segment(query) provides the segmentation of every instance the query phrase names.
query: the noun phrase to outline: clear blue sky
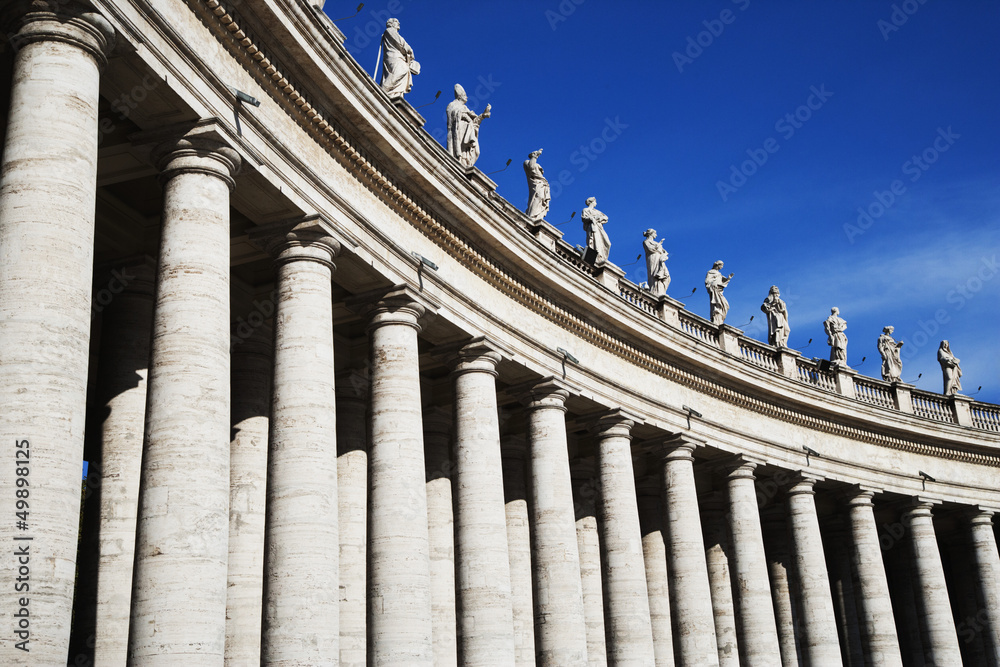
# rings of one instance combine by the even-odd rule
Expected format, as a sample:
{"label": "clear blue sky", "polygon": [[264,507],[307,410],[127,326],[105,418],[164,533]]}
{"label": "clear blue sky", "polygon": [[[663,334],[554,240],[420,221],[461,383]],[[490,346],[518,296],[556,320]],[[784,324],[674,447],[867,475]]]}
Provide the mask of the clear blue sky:
{"label": "clear blue sky", "polygon": [[[1000,238],[1000,48],[996,40],[1000,3],[990,2],[709,0],[668,2],[602,2],[595,0],[477,2],[374,0],[355,18],[339,22],[349,50],[368,72],[374,71],[385,16],[394,15],[423,68],[407,98],[415,107],[442,98],[422,109],[430,134],[444,138],[444,110],[456,82],[464,85],[477,112],[491,102],[494,115],[482,124],[479,168],[488,173],[514,159],[508,170],[492,175],[502,196],[523,209],[528,195],[521,163],[532,149],[544,148],[540,161],[554,189],[548,221],[558,225],[593,195],[610,219],[611,257],[636,283],[646,279],[644,262],[635,263],[646,227],[657,228],[670,255],[671,296],[698,291],[683,303],[696,314],[709,314],[703,275],[718,258],[736,275],[726,293],[731,305],[728,322],[753,336],[767,340],[760,305],[772,284],[779,285],[790,309],[791,345],[807,356],[828,356],[822,322],[835,305],[848,323],[848,361],[866,375],[880,377],[880,359],[874,342],[887,324],[903,342],[904,378],[927,390],[942,391],[936,348],[944,337],[962,362],[964,393],[1000,404]],[[352,14],[357,4],[330,0],[325,9],[333,19]],[[585,243],[578,217],[562,227],[570,244]]]}

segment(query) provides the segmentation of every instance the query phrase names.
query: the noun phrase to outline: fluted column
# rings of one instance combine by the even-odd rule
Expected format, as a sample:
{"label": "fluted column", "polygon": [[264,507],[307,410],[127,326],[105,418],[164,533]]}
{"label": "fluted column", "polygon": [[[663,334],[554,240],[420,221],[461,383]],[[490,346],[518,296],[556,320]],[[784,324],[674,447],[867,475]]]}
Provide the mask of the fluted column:
{"label": "fluted column", "polygon": [[370,438],[369,447],[368,661],[374,665],[431,665],[433,661],[430,580],[425,467],[417,337],[420,327],[417,321],[426,311],[425,301],[411,288],[401,286],[369,294],[359,295],[348,302],[367,314],[371,353]]}
{"label": "fluted column", "polygon": [[739,645],[744,665],[776,666],[780,664],[781,658],[767,567],[760,516],[758,509],[754,471],[758,465],[754,462],[741,458],[727,466],[728,492],[728,516],[732,548],[730,563],[736,610],[739,620]]}
{"label": "fluted column", "polygon": [[600,486],[599,523],[605,591],[607,633],[609,642],[608,661],[612,664],[652,664],[654,653],[649,606],[631,451],[631,429],[640,419],[620,409],[613,410],[598,420],[593,429],[597,438],[598,462]]}
{"label": "fluted column", "polygon": [[737,634],[737,623],[733,595],[733,582],[731,576],[731,555],[732,549],[727,531],[726,510],[726,500],[714,492],[701,501],[703,532],[706,548],[706,556],[715,626],[715,632],[718,650],[718,660],[720,667],[740,667],[740,649]]}
{"label": "fluted column", "polygon": [[226,664],[234,667],[260,662],[261,622],[263,596],[265,516],[267,481],[268,437],[270,410],[270,393],[273,371],[273,332],[271,326],[261,326],[233,349],[231,371],[233,435],[230,445],[230,502],[228,579],[226,621]]}
{"label": "fluted column", "polygon": [[683,436],[674,436],[662,445],[664,485],[664,521],[669,561],[671,608],[674,615],[676,658],[681,665],[719,665],[719,660],[711,593],[693,466],[693,452],[698,443]]}
{"label": "fluted column", "polygon": [[565,419],[565,402],[569,395],[568,387],[557,380],[550,378],[532,387],[524,400],[528,410],[532,507],[531,529],[534,558],[536,644],[540,665],[554,665],[585,664],[587,656],[586,632],[578,546],[576,531]]}
{"label": "fluted column", "polygon": [[883,563],[877,525],[875,521],[872,499],[874,491],[860,488],[850,493],[847,504],[849,510],[852,560],[858,583],[859,606],[866,642],[865,652],[874,667],[895,667],[903,665],[894,620],[889,588]]}
{"label": "fluted column", "polygon": [[979,597],[982,601],[986,619],[986,627],[984,631],[989,640],[984,643],[989,659],[995,665],[1000,665],[1000,558],[992,521],[994,510],[990,508],[978,508],[973,514],[970,520],[971,539],[977,574],[976,580],[979,587]]}
{"label": "fluted column", "polygon": [[827,666],[842,665],[842,660],[830,584],[814,498],[814,486],[818,479],[799,474],[787,492],[788,513],[805,640],[802,647],[803,654],[810,664]]}
{"label": "fluted column", "polygon": [[527,445],[522,434],[505,437],[502,449],[503,472],[508,550],[511,580],[511,599],[514,634],[515,665],[535,665],[535,645],[532,580],[532,552],[527,481]]}
{"label": "fluted column", "polygon": [[456,666],[458,658],[455,571],[455,553],[452,472],[454,467],[452,456],[452,409],[434,406],[424,410],[424,430],[426,461],[427,516],[429,539],[434,662],[435,667]]}
{"label": "fluted column", "polygon": [[352,368],[338,374],[336,382],[337,478],[340,574],[340,599],[339,616],[340,628],[339,651],[341,667],[364,667],[367,663],[367,590],[366,571],[367,549],[368,431],[368,413],[369,376],[367,370]]}
{"label": "fluted column", "polygon": [[662,527],[663,515],[661,506],[662,486],[662,476],[658,474],[652,478],[648,478],[637,484],[638,502],[647,588],[654,645],[655,662],[658,667],[673,667],[674,663],[666,547]]}
{"label": "fluted column", "polygon": [[765,537],[765,552],[767,557],[770,586],[781,655],[781,666],[786,667],[796,667],[800,666],[801,619],[795,605],[796,601],[793,592],[794,576],[784,509],[780,505],[776,504],[761,510],[762,527]]}
{"label": "fluted column", "polygon": [[219,141],[211,125],[203,125],[155,150],[164,182],[162,226],[148,393],[129,648],[131,662],[137,665],[221,663],[224,655],[229,522],[230,390],[230,257],[229,196],[240,161],[236,153]]}
{"label": "fluted column", "polygon": [[587,639],[587,664],[593,667],[607,665],[607,653],[601,568],[600,538],[598,532],[596,501],[599,494],[599,484],[594,475],[592,462],[577,460],[570,466],[573,477],[577,540],[580,559],[581,583]]}
{"label": "fluted column", "polygon": [[904,516],[909,525],[913,550],[915,594],[921,607],[927,632],[924,638],[925,654],[928,660],[936,665],[958,665],[962,664],[955,623],[951,607],[943,568],[934,528],[931,510],[935,502],[919,498],[914,500],[914,505]]}
{"label": "fluted column", "polygon": [[510,664],[514,661],[514,633],[511,600],[511,587],[496,388],[496,366],[502,357],[499,347],[487,339],[479,338],[461,346],[450,360],[455,389],[456,513],[456,548],[460,654],[465,665]]}
{"label": "fluted column", "polygon": [[[11,516],[0,529],[4,545],[15,545],[13,538],[32,538],[31,629],[23,638],[9,628],[4,639],[11,644],[27,639],[31,660],[49,664],[65,662],[69,644],[77,548],[89,357],[98,140],[99,74],[113,45],[114,30],[85,4],[66,0],[42,2],[7,2],[0,12],[0,28],[17,51],[14,60],[9,112],[0,171],[0,410],[0,434],[10,465],[0,468],[0,486],[9,492]],[[18,563],[10,556],[0,563],[3,608],[13,614],[22,595],[14,587]],[[28,478],[28,521],[19,529],[13,516],[15,479]],[[15,465],[15,449],[30,462]]]}
{"label": "fluted column", "polygon": [[265,241],[277,264],[277,306],[275,320],[274,378],[269,440],[265,574],[266,580],[261,657],[264,665],[317,665],[339,656],[339,549],[335,378],[333,344],[332,286],[333,261],[341,247],[329,234],[325,221],[313,216],[281,230],[259,232],[274,234]]}

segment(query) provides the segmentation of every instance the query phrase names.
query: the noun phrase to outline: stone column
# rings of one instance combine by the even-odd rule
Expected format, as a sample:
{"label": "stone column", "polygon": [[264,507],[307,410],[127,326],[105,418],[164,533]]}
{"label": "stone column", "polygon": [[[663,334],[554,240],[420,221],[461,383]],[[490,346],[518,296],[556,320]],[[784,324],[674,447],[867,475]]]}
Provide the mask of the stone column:
{"label": "stone column", "polygon": [[508,551],[511,577],[511,598],[514,633],[515,665],[535,665],[535,647],[532,578],[532,552],[526,472],[528,455],[526,443],[523,434],[504,438],[502,455]]}
{"label": "stone column", "polygon": [[866,640],[866,653],[873,667],[895,667],[903,665],[894,620],[889,588],[881,553],[881,546],[872,503],[874,492],[863,488],[857,488],[848,497],[851,540],[851,556],[858,583],[859,607]]}
{"label": "stone column", "polygon": [[230,493],[228,582],[226,616],[226,664],[233,667],[260,662],[264,561],[265,519],[271,383],[273,374],[273,331],[269,325],[263,325],[233,348],[231,378],[233,435],[230,445]]}
{"label": "stone column", "polygon": [[738,617],[740,653],[745,665],[775,666],[780,664],[781,658],[767,567],[760,516],[758,510],[754,471],[758,464],[742,457],[727,466],[728,490],[728,515],[732,549],[730,562],[736,610]]}
{"label": "stone column", "polygon": [[979,593],[986,619],[986,627],[984,631],[988,639],[984,644],[993,665],[1000,665],[1000,559],[992,519],[995,510],[987,508],[978,508],[971,518],[970,523],[971,539],[977,573],[976,579],[979,586]]}
{"label": "stone column", "polygon": [[660,667],[673,667],[674,663],[666,548],[662,528],[663,515],[661,506],[662,480],[660,474],[637,483],[638,505],[643,547],[644,560],[656,665]]}
{"label": "stone column", "polygon": [[77,581],[71,662],[81,653],[99,664],[124,664],[127,656],[127,636],[120,631],[129,621],[135,532],[141,465],[149,354],[155,284],[155,260],[143,258],[136,261],[118,264],[108,272],[102,271],[95,285],[95,317],[100,310],[101,331],[96,382],[96,404],[100,410],[87,444],[88,474]]}
{"label": "stone column", "polygon": [[569,396],[568,387],[556,379],[550,378],[531,388],[524,400],[528,410],[532,508],[531,534],[534,553],[536,640],[540,665],[584,664],[587,658],[586,629],[580,573],[580,562],[576,530],[565,418],[565,401]]}
{"label": "stone column", "polygon": [[610,664],[652,665],[654,654],[649,606],[631,451],[631,429],[640,419],[617,408],[599,419],[593,429],[597,439],[600,491],[600,527],[605,592],[607,635],[609,640],[608,657]]}
{"label": "stone column", "polygon": [[486,338],[478,338],[461,346],[450,360],[455,391],[455,417],[456,487],[455,493],[457,580],[459,603],[459,644],[463,663],[467,665],[509,664],[514,662],[514,634],[511,599],[511,581],[496,392],[496,366],[502,358],[500,348]]}
{"label": "stone column", "polygon": [[854,586],[851,562],[849,529],[842,515],[836,514],[829,518],[825,531],[825,544],[828,568],[841,648],[842,658],[846,667],[864,667],[864,658],[856,592]]}
{"label": "stone column", "polygon": [[606,631],[605,633],[600,544],[597,520],[596,500],[599,495],[599,484],[594,475],[592,461],[578,460],[571,464],[571,473],[573,477],[577,540],[580,559],[581,583],[587,639],[587,664],[593,667],[607,665]]}
{"label": "stone column", "polygon": [[270,253],[275,256],[278,274],[275,325],[274,379],[269,439],[265,573],[266,581],[261,658],[265,664],[288,665],[319,664],[339,655],[339,549],[335,377],[333,345],[332,276],[340,244],[330,237],[326,221],[314,216],[276,230],[261,230]]}
{"label": "stone column", "polygon": [[[0,175],[0,438],[8,465],[0,469],[0,487],[9,491],[11,516],[0,531],[4,545],[15,545],[13,538],[32,538],[30,656],[40,664],[65,663],[69,645],[77,548],[89,359],[98,140],[99,74],[114,43],[114,30],[103,18],[80,2],[52,0],[32,3],[7,2],[0,12],[0,25],[16,50]],[[18,563],[10,556],[0,564],[3,609],[15,612],[20,595],[13,589]],[[14,513],[16,471],[27,467],[29,519],[18,529]],[[21,641],[8,621],[4,639],[12,644]]]}
{"label": "stone column", "polygon": [[418,321],[426,310],[425,301],[407,285],[360,295],[348,301],[367,314],[371,353],[370,439],[369,444],[368,661],[375,665],[401,664],[430,666],[433,662],[429,554],[425,467],[417,337],[420,328]]}
{"label": "stone column", "polygon": [[798,667],[801,663],[800,636],[801,620],[795,605],[796,597],[793,593],[794,572],[784,511],[780,505],[773,505],[761,511],[762,527],[765,537],[765,546],[773,605],[781,655],[781,666],[786,667]]}
{"label": "stone column", "polygon": [[924,624],[927,630],[924,641],[926,659],[935,665],[958,665],[962,664],[956,629],[933,523],[931,511],[935,501],[918,498],[913,500],[913,506],[904,516],[910,527],[914,565],[915,593],[923,612]]}
{"label": "stone column", "polygon": [[693,450],[700,443],[678,434],[662,444],[664,487],[664,522],[667,545],[670,594],[674,621],[676,657],[681,665],[719,665],[719,659],[710,584],[693,468]]}
{"label": "stone column", "polygon": [[455,555],[452,472],[454,465],[452,458],[452,409],[440,407],[432,407],[424,410],[424,430],[426,461],[427,518],[429,537],[434,666],[456,666],[458,659],[455,571]]}
{"label": "stone column", "polygon": [[726,500],[714,492],[700,502],[706,551],[706,559],[709,579],[718,653],[718,660],[720,667],[740,667],[740,650],[737,635],[737,626],[733,595],[733,584],[730,571],[730,556],[732,549],[727,531],[726,510]]}
{"label": "stone column", "polygon": [[149,381],[129,646],[130,661],[137,665],[176,664],[177,660],[204,664],[224,661],[229,520],[230,394],[230,256],[229,197],[240,161],[235,151],[221,143],[210,125],[202,125],[154,151],[164,179],[162,226]]}
{"label": "stone column", "polygon": [[805,639],[802,646],[803,655],[811,665],[842,665],[842,660],[830,584],[816,509],[814,501],[814,486],[818,479],[800,473],[787,491],[788,515],[800,601],[800,607]]}
{"label": "stone column", "polygon": [[338,374],[336,382],[337,474],[338,518],[340,536],[339,555],[340,602],[339,609],[340,628],[339,647],[340,667],[364,667],[367,663],[367,637],[366,633],[367,603],[366,561],[367,555],[368,429],[368,414],[369,374],[367,369],[352,368]]}

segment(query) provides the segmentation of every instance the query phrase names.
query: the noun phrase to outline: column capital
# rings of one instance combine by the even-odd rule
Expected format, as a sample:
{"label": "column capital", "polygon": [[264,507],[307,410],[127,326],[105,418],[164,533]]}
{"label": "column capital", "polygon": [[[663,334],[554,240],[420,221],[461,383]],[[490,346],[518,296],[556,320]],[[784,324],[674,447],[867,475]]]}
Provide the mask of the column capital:
{"label": "column capital", "polygon": [[469,372],[485,372],[497,377],[496,367],[502,359],[511,359],[512,351],[487,336],[478,336],[471,339],[462,340],[453,344],[437,347],[434,352],[434,356],[442,358],[451,369],[453,374],[457,375]]}
{"label": "column capital", "polygon": [[160,172],[161,181],[165,183],[176,175],[197,173],[214,176],[224,181],[232,192],[235,188],[235,177],[241,169],[242,161],[238,153],[232,146],[218,119],[205,119],[193,125],[189,123],[140,134],[132,137],[133,143],[149,143],[154,145],[150,153],[150,159]]}
{"label": "column capital", "polygon": [[938,499],[934,499],[923,496],[915,496],[910,499],[909,507],[903,511],[904,518],[911,519],[920,517],[931,518],[934,506],[943,503]]}
{"label": "column capital", "polygon": [[708,446],[706,442],[691,436],[685,433],[677,433],[666,437],[653,444],[653,451],[660,455],[664,460],[687,460],[694,461],[693,452],[700,447]]}
{"label": "column capital", "polygon": [[808,472],[802,471],[796,471],[789,476],[788,485],[785,492],[789,496],[800,494],[804,494],[815,495],[814,487],[816,483],[825,479],[823,476]]}
{"label": "column capital", "polygon": [[841,494],[849,508],[856,507],[874,507],[873,499],[876,494],[882,493],[882,489],[872,487],[865,485],[857,484],[844,489]]}
{"label": "column capital", "polygon": [[966,509],[966,513],[970,524],[974,526],[979,525],[993,526],[993,515],[998,511],[996,508],[977,505]]}
{"label": "column capital", "polygon": [[644,422],[642,418],[621,408],[614,408],[597,417],[590,427],[590,431],[599,438],[616,437],[624,437],[631,440],[631,429],[636,425]]}
{"label": "column capital", "polygon": [[427,314],[436,312],[438,304],[408,285],[396,285],[391,287],[378,289],[356,295],[346,300],[345,304],[348,308],[369,320],[367,329],[369,333],[378,327],[389,324],[401,324],[413,327],[419,332],[421,328],[418,321]]}
{"label": "column capital", "polygon": [[549,376],[540,380],[535,380],[508,388],[504,393],[517,399],[530,410],[547,408],[566,411],[565,402],[571,395],[579,393],[579,388],[553,376]]}
{"label": "column capital", "polygon": [[755,473],[756,468],[765,464],[763,459],[742,453],[738,453],[720,461],[715,465],[715,469],[729,480],[743,479],[756,480]]}
{"label": "column capital", "polygon": [[110,23],[88,2],[76,0],[16,0],[0,12],[0,29],[10,35],[11,44],[18,50],[31,43],[42,41],[56,41],[74,45],[89,53],[102,69],[107,65],[108,56],[113,49],[117,40],[117,33]]}
{"label": "column capital", "polygon": [[329,220],[319,213],[260,227],[249,230],[248,235],[250,240],[274,257],[277,265],[297,260],[314,261],[330,267],[331,271],[337,269],[333,261],[340,253],[341,245],[331,232],[332,225]]}

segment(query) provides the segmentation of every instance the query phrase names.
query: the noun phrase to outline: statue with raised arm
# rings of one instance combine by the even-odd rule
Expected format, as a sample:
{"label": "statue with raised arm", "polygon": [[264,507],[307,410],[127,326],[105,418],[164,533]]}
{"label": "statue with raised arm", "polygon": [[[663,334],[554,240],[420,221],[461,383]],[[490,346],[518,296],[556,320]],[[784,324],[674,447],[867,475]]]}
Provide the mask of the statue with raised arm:
{"label": "statue with raised arm", "polygon": [[786,347],[790,331],[787,308],[786,304],[780,297],[780,292],[778,286],[771,286],[768,297],[767,296],[761,307],[766,316],[768,327],[768,343],[777,347]]}
{"label": "statue with raised arm", "polygon": [[537,162],[537,158],[542,154],[542,148],[531,153],[523,164],[528,183],[529,198],[525,214],[533,221],[543,220],[549,209],[550,199],[550,186],[544,175],[543,169]]}
{"label": "statue with raised arm", "polygon": [[882,358],[882,376],[884,381],[891,382],[896,382],[900,381],[902,370],[902,364],[900,354],[900,349],[904,343],[895,341],[891,335],[894,331],[894,327],[890,326],[883,327],[883,334],[878,338],[877,345],[878,350]]}
{"label": "statue with raised arm", "polygon": [[960,379],[963,374],[959,365],[960,360],[954,356],[950,349],[949,341],[943,340],[940,345],[937,356],[943,373],[943,393],[946,395],[953,395],[958,393],[962,388]]}
{"label": "statue with raised arm", "polygon": [[833,307],[831,310],[831,314],[824,322],[824,329],[828,337],[828,344],[831,348],[830,357],[830,361],[847,367],[847,361],[846,348],[848,339],[845,333],[847,326],[846,321],[839,316],[839,308]]}
{"label": "statue with raised arm", "polygon": [[723,324],[728,313],[729,305],[723,293],[725,288],[734,275],[732,272],[727,277],[721,273],[724,263],[720,260],[714,263],[713,268],[708,271],[705,278],[705,286],[710,298],[710,318],[712,323],[718,325]]}
{"label": "statue with raised arm", "polygon": [[412,76],[420,73],[420,65],[414,58],[413,50],[399,33],[400,24],[397,18],[389,18],[386,23],[386,28],[382,36],[381,45],[383,54],[382,63],[382,76],[381,87],[385,93],[391,97],[400,97],[412,89]]}
{"label": "statue with raised arm", "polygon": [[480,154],[480,149],[478,137],[480,125],[483,120],[491,116],[491,105],[487,104],[485,111],[481,114],[477,115],[467,107],[466,103],[468,99],[464,89],[460,84],[456,84],[454,88],[455,99],[446,107],[446,112],[448,128],[447,143],[447,150],[467,169],[473,167]]}
{"label": "statue with raised arm", "polygon": [[610,240],[604,228],[608,220],[608,216],[596,209],[596,198],[591,197],[586,200],[586,207],[581,214],[581,218],[587,237],[587,247],[594,250],[596,254],[595,266],[607,261],[610,248]]}
{"label": "statue with raised arm", "polygon": [[662,296],[666,294],[671,278],[665,262],[668,258],[668,253],[662,248],[662,242],[656,240],[656,229],[647,229],[644,233],[645,240],[643,244],[645,253],[649,290],[655,296]]}

